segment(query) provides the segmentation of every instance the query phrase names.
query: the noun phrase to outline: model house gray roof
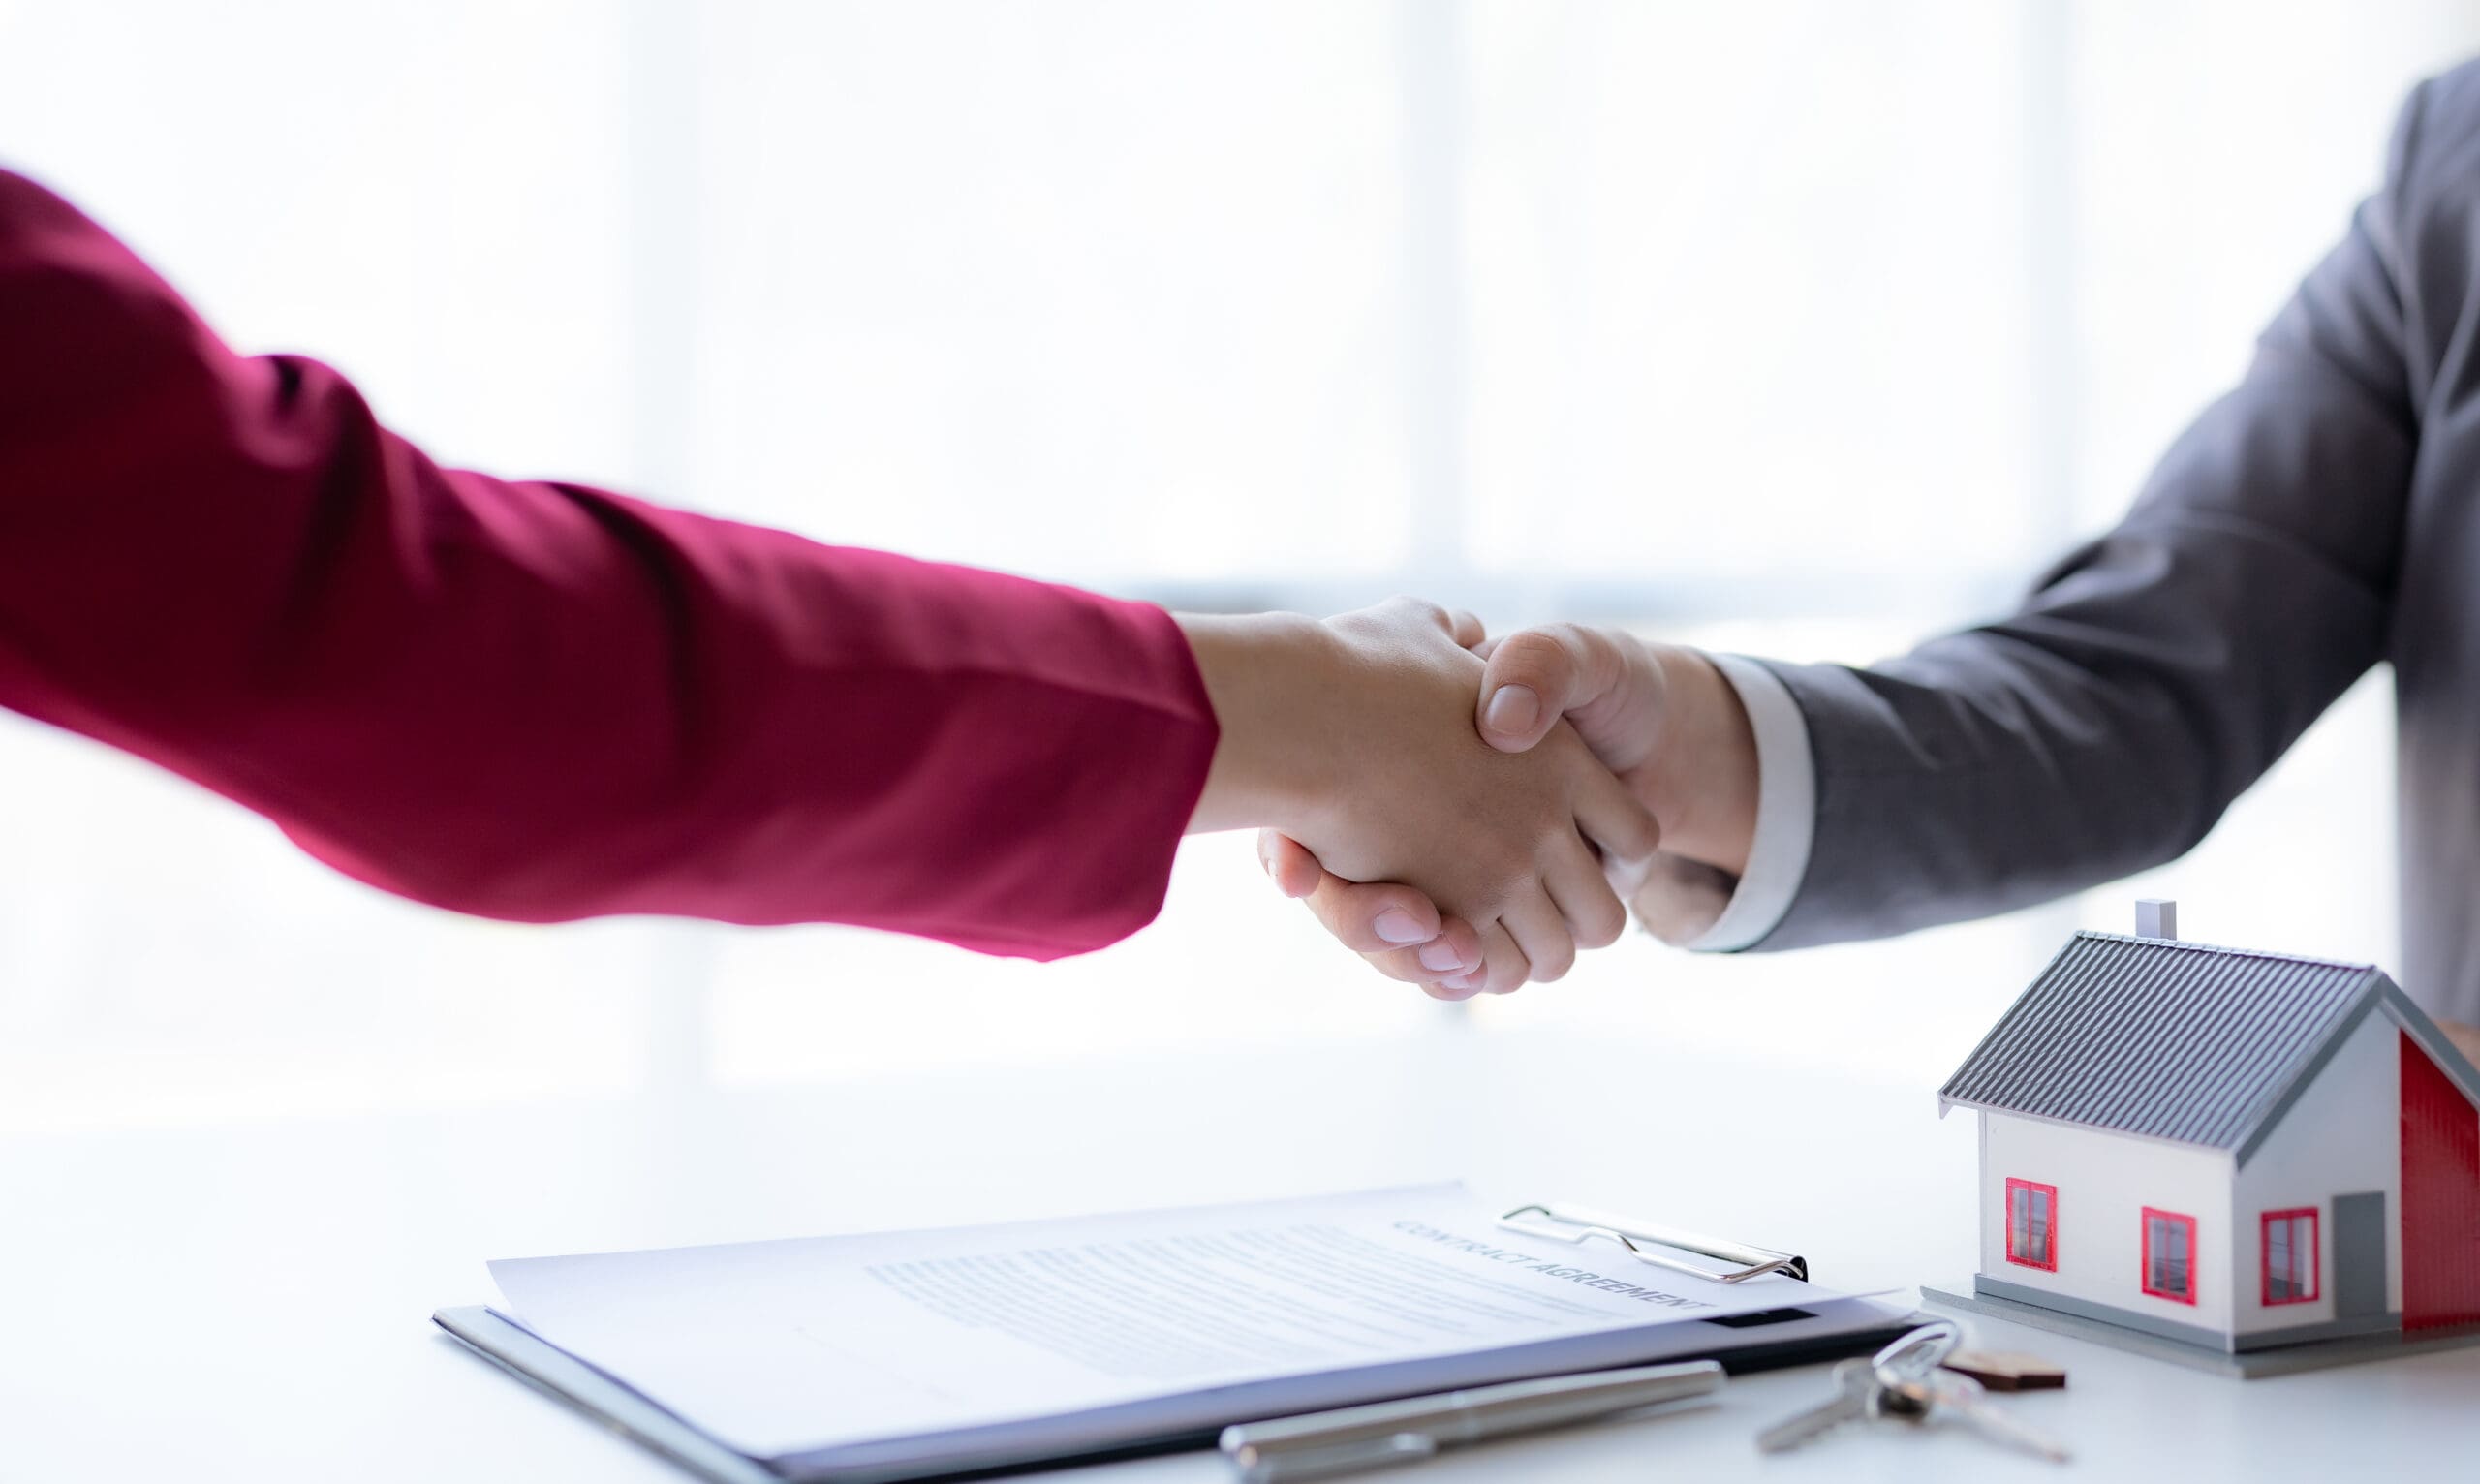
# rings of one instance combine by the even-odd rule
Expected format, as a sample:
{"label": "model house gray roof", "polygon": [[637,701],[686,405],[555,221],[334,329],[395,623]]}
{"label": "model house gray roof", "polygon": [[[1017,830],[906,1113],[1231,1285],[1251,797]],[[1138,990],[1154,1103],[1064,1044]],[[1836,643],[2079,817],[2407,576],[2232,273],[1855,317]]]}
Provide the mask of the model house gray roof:
{"label": "model house gray roof", "polygon": [[1965,1105],[2232,1151],[2244,1161],[2364,1014],[2383,1005],[2475,1100],[2480,1100],[2480,1075],[2378,968],[2158,939],[2079,932],[2012,1005],[1940,1091],[1941,1106]]}

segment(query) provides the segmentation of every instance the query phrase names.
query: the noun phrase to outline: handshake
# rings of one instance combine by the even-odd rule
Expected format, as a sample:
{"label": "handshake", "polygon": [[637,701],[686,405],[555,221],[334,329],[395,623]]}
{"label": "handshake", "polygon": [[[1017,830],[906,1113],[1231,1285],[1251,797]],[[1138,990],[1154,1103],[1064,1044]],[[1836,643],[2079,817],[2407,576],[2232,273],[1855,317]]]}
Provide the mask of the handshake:
{"label": "handshake", "polygon": [[1447,1000],[1561,978],[1581,947],[1605,947],[1622,934],[1630,905],[1648,929],[1670,942],[1690,941],[1720,916],[1751,850],[1758,791],[1756,744],[1735,689],[1703,654],[1609,631],[1559,624],[1489,638],[1472,616],[1403,598],[1319,622],[1291,615],[1181,618],[1224,732],[1190,831],[1261,827],[1260,857],[1284,894],[1304,899],[1329,931],[1384,974]]}

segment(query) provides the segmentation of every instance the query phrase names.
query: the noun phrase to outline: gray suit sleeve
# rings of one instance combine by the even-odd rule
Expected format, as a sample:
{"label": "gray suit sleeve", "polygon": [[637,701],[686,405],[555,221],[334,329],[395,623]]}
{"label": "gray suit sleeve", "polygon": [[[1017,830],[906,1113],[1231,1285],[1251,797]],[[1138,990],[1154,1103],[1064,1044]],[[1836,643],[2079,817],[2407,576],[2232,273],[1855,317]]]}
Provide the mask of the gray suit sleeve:
{"label": "gray suit sleeve", "polygon": [[2413,378],[2406,364],[2405,233],[2416,230],[2417,165],[2428,88],[2407,103],[2394,134],[2384,184],[2261,337],[2244,382],[2206,411],[2169,450],[2123,523],[2049,571],[2017,613],[1871,667],[1773,665],[1808,722],[1815,768],[1815,826],[1808,869],[1785,915],[1757,946],[1772,949],[1901,932],[2023,907],[2166,861],[2187,850],[2338,696],[2383,656],[2417,430]]}

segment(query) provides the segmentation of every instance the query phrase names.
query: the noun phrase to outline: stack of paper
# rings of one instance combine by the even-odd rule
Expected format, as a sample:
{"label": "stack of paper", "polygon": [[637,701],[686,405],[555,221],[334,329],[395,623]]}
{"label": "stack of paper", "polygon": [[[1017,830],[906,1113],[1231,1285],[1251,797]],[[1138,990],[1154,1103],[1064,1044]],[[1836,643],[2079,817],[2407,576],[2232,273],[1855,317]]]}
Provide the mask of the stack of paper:
{"label": "stack of paper", "polygon": [[[498,1359],[719,1478],[718,1451],[795,1478],[884,1480],[1205,1439],[1226,1423],[1537,1375],[1755,1349],[1809,1353],[1901,1323],[1905,1312],[1776,1275],[1726,1285],[1639,1263],[1612,1245],[1582,1248],[1499,1229],[1492,1209],[1452,1185],[1279,1202],[980,1227],[493,1262],[507,1327],[477,1324],[477,1311],[444,1311],[440,1321]],[[647,1414],[703,1440],[705,1448],[666,1443]]]}

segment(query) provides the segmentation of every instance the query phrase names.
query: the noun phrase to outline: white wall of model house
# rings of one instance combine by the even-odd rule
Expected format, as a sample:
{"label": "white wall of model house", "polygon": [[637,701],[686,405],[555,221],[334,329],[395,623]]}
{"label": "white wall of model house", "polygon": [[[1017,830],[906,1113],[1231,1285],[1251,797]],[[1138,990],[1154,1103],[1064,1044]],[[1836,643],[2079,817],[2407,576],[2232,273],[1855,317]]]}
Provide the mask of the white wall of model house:
{"label": "white wall of model house", "polygon": [[[2229,1259],[2232,1240],[2233,1160],[2225,1152],[1998,1112],[1983,1112],[1982,1130],[1981,1273],[2001,1282],[2227,1334],[2234,1319]],[[2143,1291],[2143,1210],[2150,1206],[2195,1219],[2194,1305],[2149,1295]],[[2014,1263],[2007,1258],[2005,1189],[2009,1177],[2057,1188],[2053,1239],[2056,1271]]]}
{"label": "white wall of model house", "polygon": [[[2380,1009],[2367,1015],[2288,1109],[2243,1169],[2224,1152],[1998,1112],[1982,1113],[1981,1272],[1993,1279],[2236,1337],[2327,1322],[2336,1316],[2334,1197],[2366,1190],[2384,1193],[2388,1309],[2400,1314],[2402,1300],[2400,1127],[2400,1026]],[[2262,1215],[2300,1207],[2317,1211],[2317,1296],[2311,1301],[2270,1305],[2264,1302]],[[2196,1219],[2193,1306],[2144,1292],[2142,1212],[2147,1206]],[[2056,1187],[2054,1272],[2012,1262],[2006,1249],[2006,1183],[2011,1177]]]}
{"label": "white wall of model house", "polygon": [[[2330,1321],[2336,1314],[2334,1196],[2371,1190],[2384,1191],[2388,1310],[2402,1313],[2402,1283],[2400,1087],[2401,1030],[2381,1007],[2367,1014],[2237,1175],[2231,1272],[2234,1276],[2237,1334]],[[2315,1301],[2268,1306],[2263,1303],[2261,1216],[2268,1211],[2308,1207],[2318,1210],[2318,1283]]]}

